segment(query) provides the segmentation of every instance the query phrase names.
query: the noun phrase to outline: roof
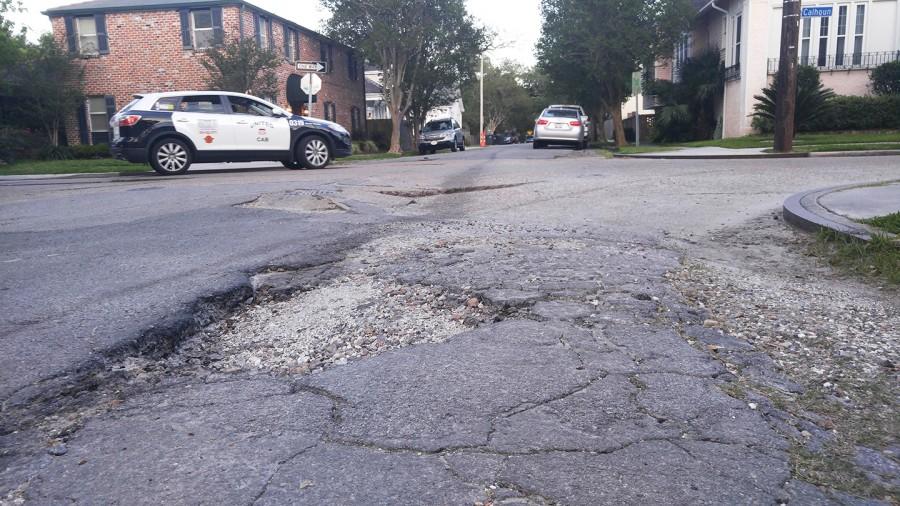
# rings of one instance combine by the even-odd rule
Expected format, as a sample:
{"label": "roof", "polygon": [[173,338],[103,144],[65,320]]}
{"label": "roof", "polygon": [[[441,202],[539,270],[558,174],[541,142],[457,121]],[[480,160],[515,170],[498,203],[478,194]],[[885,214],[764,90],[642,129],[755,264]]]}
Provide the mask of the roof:
{"label": "roof", "polygon": [[379,94],[383,93],[383,86],[377,82],[367,77],[365,79],[365,94]]}
{"label": "roof", "polygon": [[170,9],[234,6],[247,7],[274,20],[284,23],[291,27],[348,49],[352,48],[313,30],[261,8],[245,0],[88,0],[80,2],[47,9],[42,14],[53,17],[58,16],[93,14],[116,12],[143,11]]}

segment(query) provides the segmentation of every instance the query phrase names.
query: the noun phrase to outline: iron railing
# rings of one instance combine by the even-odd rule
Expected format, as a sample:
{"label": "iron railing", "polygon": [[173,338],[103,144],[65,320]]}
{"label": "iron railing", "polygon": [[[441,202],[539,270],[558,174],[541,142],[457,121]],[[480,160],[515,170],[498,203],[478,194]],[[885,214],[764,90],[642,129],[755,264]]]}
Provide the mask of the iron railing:
{"label": "iron railing", "polygon": [[[800,58],[800,64],[805,65],[814,66],[821,70],[845,70],[870,69],[878,66],[882,64],[900,60],[900,51],[891,51],[887,52],[849,53],[835,55],[813,55],[806,58]],[[770,58],[768,61],[768,74],[777,74],[779,63],[779,58]]]}
{"label": "iron railing", "polygon": [[733,81],[741,79],[741,69],[739,63],[732,66],[725,68],[724,77],[725,81]]}

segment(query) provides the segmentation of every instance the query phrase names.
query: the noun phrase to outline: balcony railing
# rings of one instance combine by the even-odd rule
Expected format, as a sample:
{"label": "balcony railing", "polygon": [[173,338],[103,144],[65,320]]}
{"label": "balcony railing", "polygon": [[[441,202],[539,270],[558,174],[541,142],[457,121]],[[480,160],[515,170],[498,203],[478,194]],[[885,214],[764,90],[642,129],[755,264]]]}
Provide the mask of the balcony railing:
{"label": "balcony railing", "polygon": [[[892,51],[888,52],[848,53],[839,55],[810,56],[807,58],[800,58],[800,65],[807,65],[816,67],[821,70],[853,70],[870,69],[886,63],[900,60],[900,51]],[[768,74],[777,74],[779,63],[779,59],[771,57],[768,61]]]}
{"label": "balcony railing", "polygon": [[736,64],[726,68],[724,76],[725,81],[733,81],[741,79],[741,71],[740,64]]}

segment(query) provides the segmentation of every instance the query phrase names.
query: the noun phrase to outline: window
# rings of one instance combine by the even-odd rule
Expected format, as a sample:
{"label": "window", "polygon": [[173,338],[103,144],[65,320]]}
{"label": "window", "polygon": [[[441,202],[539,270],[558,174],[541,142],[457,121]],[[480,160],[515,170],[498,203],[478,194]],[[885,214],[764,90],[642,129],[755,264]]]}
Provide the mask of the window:
{"label": "window", "polygon": [[269,35],[270,33],[270,23],[268,19],[263,17],[259,17],[258,30],[258,35],[257,39],[260,47],[265,48],[269,47],[270,43]]}
{"label": "window", "polygon": [[229,96],[229,101],[231,105],[231,111],[236,114],[243,114],[270,117],[275,115],[272,108],[262,103],[245,97],[235,96]]}
{"label": "window", "polygon": [[205,9],[203,10],[194,10],[190,12],[191,16],[191,26],[193,41],[193,47],[196,49],[205,49],[213,46],[215,39],[215,32],[213,22],[213,18],[211,9]]}
{"label": "window", "polygon": [[839,6],[838,15],[837,37],[836,41],[835,66],[844,66],[845,43],[847,28],[847,20],[848,6],[844,5],[845,6]]}
{"label": "window", "polygon": [[336,107],[334,102],[325,102],[324,107],[324,119],[328,121],[336,121]]}
{"label": "window", "polygon": [[358,62],[355,54],[352,50],[347,52],[348,70],[348,78],[353,81],[358,81]]}
{"label": "window", "polygon": [[827,65],[827,51],[829,27],[830,18],[826,17],[822,17],[820,20],[820,24],[819,45],[817,66],[824,67]]}
{"label": "window", "polygon": [[690,56],[691,38],[691,34],[683,34],[681,38],[676,42],[675,49],[675,59],[673,71],[673,82],[680,82],[681,78],[681,69],[684,63]]}
{"label": "window", "polygon": [[216,95],[197,95],[185,97],[181,100],[180,109],[183,112],[214,113],[226,113],[220,96]]}
{"label": "window", "polygon": [[333,70],[333,49],[332,45],[327,43],[323,41],[320,41],[320,60],[328,63],[326,73],[331,73]]}
{"label": "window", "polygon": [[865,19],[865,5],[858,5],[856,9],[854,46],[853,55],[853,65],[860,65],[862,62],[863,38]]}
{"label": "window", "polygon": [[87,111],[88,119],[91,135],[91,144],[97,144],[106,143],[110,141],[109,123],[109,119],[106,96],[100,96],[98,97],[89,97],[87,101]]}
{"label": "window", "polygon": [[361,132],[363,129],[363,124],[360,109],[354,105],[351,109],[351,132],[355,134]]}
{"label": "window", "polygon": [[801,59],[800,61],[802,65],[809,65],[811,34],[812,18],[803,18],[801,33]]}
{"label": "window", "polygon": [[95,17],[93,16],[75,17],[77,33],[78,49],[79,53],[86,55],[95,55],[99,54],[99,40]]}
{"label": "window", "polygon": [[285,25],[284,28],[284,51],[286,59],[291,62],[295,62],[299,60],[299,34],[297,31],[290,28]]}
{"label": "window", "polygon": [[735,18],[735,38],[734,43],[733,66],[737,66],[740,65],[741,55],[742,26],[742,15],[737,15]]}
{"label": "window", "polygon": [[157,111],[175,111],[181,101],[181,97],[165,97],[159,99],[152,108],[152,110]]}

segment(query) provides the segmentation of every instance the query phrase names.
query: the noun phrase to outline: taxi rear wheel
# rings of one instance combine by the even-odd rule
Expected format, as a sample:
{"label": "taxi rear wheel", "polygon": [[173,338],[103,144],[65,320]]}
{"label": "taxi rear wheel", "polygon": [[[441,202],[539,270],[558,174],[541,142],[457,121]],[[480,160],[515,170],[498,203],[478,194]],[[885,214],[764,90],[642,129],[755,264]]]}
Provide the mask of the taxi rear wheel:
{"label": "taxi rear wheel", "polygon": [[190,167],[192,160],[190,148],[183,141],[173,138],[167,138],[160,141],[153,145],[150,154],[150,164],[157,173],[164,175],[184,174]]}
{"label": "taxi rear wheel", "polygon": [[318,169],[325,168],[328,164],[331,158],[331,151],[326,141],[322,138],[318,136],[310,136],[301,140],[298,145],[296,157],[305,168],[310,169]]}

